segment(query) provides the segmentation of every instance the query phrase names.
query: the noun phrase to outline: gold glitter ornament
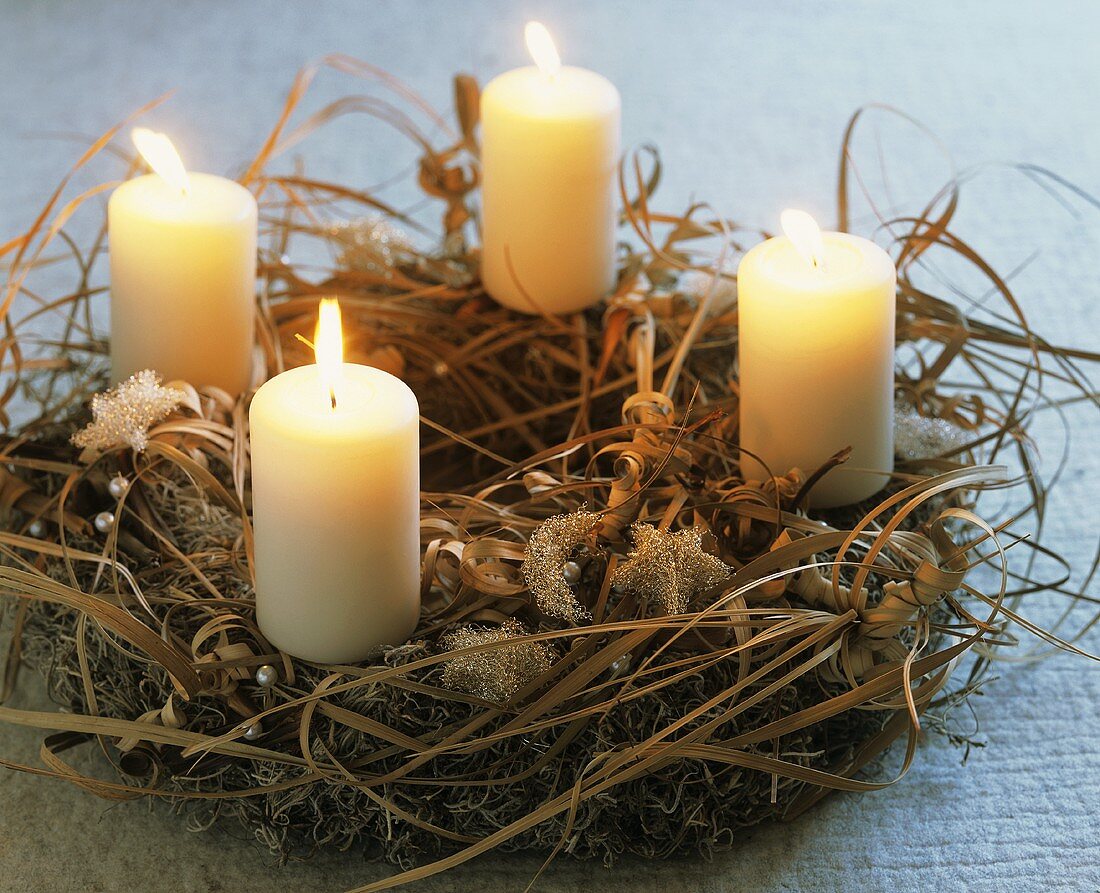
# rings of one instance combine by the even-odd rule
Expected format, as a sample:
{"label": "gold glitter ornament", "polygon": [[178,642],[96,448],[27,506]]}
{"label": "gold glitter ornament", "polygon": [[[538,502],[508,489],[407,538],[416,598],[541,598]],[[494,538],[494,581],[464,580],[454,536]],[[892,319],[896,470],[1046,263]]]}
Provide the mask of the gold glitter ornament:
{"label": "gold glitter ornament", "polygon": [[531,535],[525,550],[525,556],[521,569],[527,585],[534,597],[539,608],[546,614],[576,623],[591,618],[590,613],[577,599],[566,579],[566,564],[571,561],[572,553],[595,531],[601,519],[599,514],[580,509],[576,511],[552,517],[543,522]]}
{"label": "gold glitter ornament", "polygon": [[549,669],[553,661],[553,652],[546,643],[522,641],[528,633],[522,623],[511,617],[498,627],[481,629],[469,626],[458,629],[445,637],[442,644],[451,652],[490,644],[501,643],[500,647],[452,658],[445,664],[442,682],[445,687],[466,692],[488,701],[505,702],[526,685]]}
{"label": "gold glitter ornament", "polygon": [[702,547],[702,529],[690,528],[673,533],[639,521],[630,528],[635,544],[626,561],[617,568],[612,576],[612,584],[617,588],[634,592],[661,605],[668,614],[684,613],[693,595],[718,585],[732,574],[732,570],[718,558],[704,551]]}
{"label": "gold glitter ornament", "polygon": [[138,372],[109,391],[93,395],[91,402],[93,421],[72,436],[71,441],[77,447],[102,451],[126,444],[139,453],[148,445],[148,429],[176,409],[187,397],[181,389],[161,386],[159,374],[147,369]]}

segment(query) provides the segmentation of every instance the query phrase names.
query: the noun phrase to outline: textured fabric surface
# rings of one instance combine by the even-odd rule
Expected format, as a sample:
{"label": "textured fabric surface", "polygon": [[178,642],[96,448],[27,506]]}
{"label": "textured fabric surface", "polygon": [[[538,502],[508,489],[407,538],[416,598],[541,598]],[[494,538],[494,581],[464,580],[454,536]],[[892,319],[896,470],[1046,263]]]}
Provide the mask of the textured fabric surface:
{"label": "textured fabric surface", "polygon": [[[846,119],[857,106],[874,101],[892,104],[924,122],[942,138],[963,170],[980,162],[1026,161],[1046,166],[1100,195],[1100,129],[1098,125],[1100,4],[1081,2],[992,2],[847,0],[830,3],[434,2],[199,3],[164,0],[119,3],[0,0],[0,242],[18,232],[90,138],[167,88],[179,92],[149,120],[175,136],[192,168],[230,172],[259,147],[296,69],[326,52],[341,51],[369,60],[406,80],[440,108],[448,108],[451,73],[467,69],[483,79],[523,61],[522,24],[538,16],[555,32],[567,61],[596,68],[616,82],[624,97],[625,144],[656,143],[666,166],[662,205],[679,211],[692,196],[743,222],[775,227],[780,209],[794,204],[831,221],[838,147]],[[1082,660],[1060,657],[1037,666],[1007,666],[974,706],[986,744],[969,755],[930,734],[914,769],[890,791],[863,796],[839,795],[793,825],[760,828],[714,862],[625,863],[612,870],[560,861],[543,877],[541,890],[719,891],[878,890],[1100,890],[1100,844],[1095,813],[1100,797],[1100,669]],[[220,834],[192,835],[164,807],[133,804],[110,806],[60,782],[0,774],[0,890],[334,891],[384,876],[389,870],[340,853],[280,869],[253,842]],[[1078,204],[1072,214],[1029,180],[996,165],[965,188],[959,232],[1006,273],[1028,262],[1012,281],[1029,319],[1053,342],[1100,349],[1100,213]],[[1052,502],[1049,541],[1083,569],[1096,543],[1100,426],[1095,415],[1069,408],[1077,429],[1063,485]],[[380,182],[413,160],[403,145],[377,136],[378,124],[343,122],[302,148],[311,173],[359,186]],[[892,169],[890,202],[913,209],[942,183],[944,164],[915,130],[883,126],[883,151]],[[416,888],[430,891],[523,889],[539,864],[531,859],[489,857]],[[0,727],[1,753],[30,763],[36,759],[37,735]],[[1057,462],[1061,428],[1052,414],[1035,425],[1050,468]],[[323,77],[318,94],[335,96],[350,85]],[[32,689],[16,704],[44,708],[45,699]],[[1030,611],[1050,618],[1040,596]]]}

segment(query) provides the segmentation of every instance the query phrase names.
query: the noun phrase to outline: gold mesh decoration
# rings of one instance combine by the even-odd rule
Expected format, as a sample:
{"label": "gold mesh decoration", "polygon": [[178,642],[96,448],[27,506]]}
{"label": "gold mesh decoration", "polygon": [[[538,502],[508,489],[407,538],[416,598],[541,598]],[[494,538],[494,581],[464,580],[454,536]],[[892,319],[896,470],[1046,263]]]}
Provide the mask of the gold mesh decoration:
{"label": "gold mesh decoration", "polygon": [[690,601],[696,594],[718,585],[732,574],[731,569],[720,559],[704,551],[702,544],[702,531],[698,528],[686,529],[673,533],[639,521],[631,529],[635,547],[625,562],[616,569],[612,577],[612,585],[638,594],[661,605],[668,614],[677,614],[685,612]]}
{"label": "gold mesh decoration", "polygon": [[500,647],[454,657],[445,664],[442,684],[448,688],[467,692],[488,701],[504,702],[510,699],[515,693],[549,669],[552,663],[552,650],[543,642],[521,641],[529,633],[522,623],[511,617],[498,627],[490,628],[463,627],[444,637],[443,645],[450,651],[459,651],[489,644],[500,644]]}
{"label": "gold mesh decoration", "polygon": [[529,538],[521,570],[526,582],[539,607],[545,614],[580,623],[591,615],[577,599],[565,576],[565,566],[576,548],[593,534],[600,522],[600,514],[581,509],[576,511],[551,517],[541,524]]}

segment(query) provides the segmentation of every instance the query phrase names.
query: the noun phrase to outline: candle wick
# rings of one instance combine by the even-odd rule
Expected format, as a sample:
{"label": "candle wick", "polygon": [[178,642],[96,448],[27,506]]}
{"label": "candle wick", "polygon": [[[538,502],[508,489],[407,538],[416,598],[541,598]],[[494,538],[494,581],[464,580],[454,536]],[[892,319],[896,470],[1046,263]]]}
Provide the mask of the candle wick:
{"label": "candle wick", "polygon": [[337,407],[337,402],[335,390],[334,388],[330,388],[331,407],[334,411]]}

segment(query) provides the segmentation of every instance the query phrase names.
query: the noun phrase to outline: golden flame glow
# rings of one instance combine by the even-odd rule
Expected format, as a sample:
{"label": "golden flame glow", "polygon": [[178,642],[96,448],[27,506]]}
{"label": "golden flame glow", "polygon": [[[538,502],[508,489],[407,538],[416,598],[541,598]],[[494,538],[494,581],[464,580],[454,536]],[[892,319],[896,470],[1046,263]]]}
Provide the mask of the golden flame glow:
{"label": "golden flame glow", "polygon": [[146,128],[134,128],[131,134],[132,140],[139,153],[154,172],[173,188],[185,195],[189,193],[189,179],[181,159],[170,139],[163,133],[153,131]]}
{"label": "golden flame glow", "polygon": [[825,248],[820,228],[812,216],[805,211],[789,209],[781,213],[781,225],[784,232],[794,245],[799,254],[815,269],[825,270]]}
{"label": "golden flame glow", "polygon": [[320,301],[318,321],[314,341],[315,356],[324,392],[329,396],[333,410],[337,405],[337,389],[340,382],[343,362],[343,343],[341,313],[338,301],[334,298],[325,298]]}
{"label": "golden flame glow", "polygon": [[528,50],[538,68],[549,78],[554,78],[559,72],[561,68],[561,60],[553,39],[547,29],[541,22],[531,21],[526,24],[525,31],[525,39]]}

